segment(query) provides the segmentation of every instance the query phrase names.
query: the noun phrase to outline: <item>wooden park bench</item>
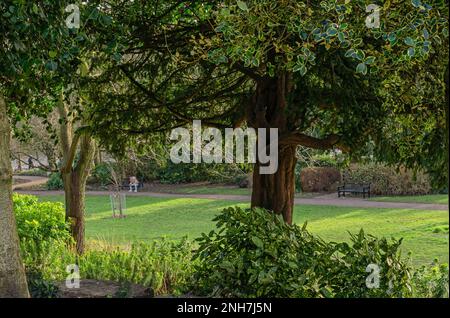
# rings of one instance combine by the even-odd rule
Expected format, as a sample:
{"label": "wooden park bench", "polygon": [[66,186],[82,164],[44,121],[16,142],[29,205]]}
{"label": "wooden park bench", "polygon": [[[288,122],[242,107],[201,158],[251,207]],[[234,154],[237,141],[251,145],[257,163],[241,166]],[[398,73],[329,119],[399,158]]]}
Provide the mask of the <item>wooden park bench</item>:
{"label": "wooden park bench", "polygon": [[341,196],[345,197],[346,193],[357,194],[362,194],[364,199],[365,198],[367,194],[369,199],[371,195],[370,192],[370,184],[364,184],[348,183],[344,183],[343,185],[338,187],[337,189],[339,199]]}

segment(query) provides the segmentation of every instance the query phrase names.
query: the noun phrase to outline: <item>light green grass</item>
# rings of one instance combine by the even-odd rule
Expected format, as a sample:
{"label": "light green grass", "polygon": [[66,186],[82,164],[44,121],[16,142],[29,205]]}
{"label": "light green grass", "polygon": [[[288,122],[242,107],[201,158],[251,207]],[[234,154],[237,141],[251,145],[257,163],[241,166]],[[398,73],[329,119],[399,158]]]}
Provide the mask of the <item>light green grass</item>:
{"label": "light green grass", "polygon": [[[449,217],[447,211],[431,211],[370,208],[370,209],[324,206],[302,206],[295,206],[294,223],[302,224],[307,220],[309,230],[327,240],[338,241],[346,241],[349,237],[347,231],[356,232],[363,228],[365,232],[378,236],[404,238],[403,251],[412,251],[414,264],[418,265],[431,262],[437,256],[441,262],[448,262],[449,248],[448,231]],[[127,217],[123,219],[112,219],[108,196],[87,196],[86,235],[89,240],[104,240],[113,244],[125,244],[137,240],[148,241],[162,237],[177,239],[187,235],[190,240],[197,237],[203,232],[208,232],[214,228],[214,224],[211,220],[220,210],[228,206],[235,205],[246,207],[247,203],[240,203],[217,200],[171,198],[127,197]],[[42,196],[40,200],[63,201],[63,196]]]}
{"label": "light green grass", "polygon": [[251,189],[247,188],[230,187],[224,186],[219,186],[209,185],[207,186],[185,187],[181,187],[177,189],[173,189],[175,193],[190,194],[212,194],[233,195],[251,195]]}
{"label": "light green grass", "polygon": [[377,197],[370,199],[374,201],[387,202],[392,202],[415,203],[419,203],[442,204],[448,204],[448,195],[446,194],[438,194],[434,195],[429,195],[407,196],[395,196]]}
{"label": "light green grass", "polygon": [[[175,193],[186,194],[200,194],[221,195],[243,195],[250,196],[252,192],[252,188],[242,188],[230,186],[209,185],[207,186],[200,186],[184,187],[174,188],[171,192]],[[301,198],[305,198],[305,197],[309,198],[317,195],[313,193],[303,193],[297,192],[294,197]]]}

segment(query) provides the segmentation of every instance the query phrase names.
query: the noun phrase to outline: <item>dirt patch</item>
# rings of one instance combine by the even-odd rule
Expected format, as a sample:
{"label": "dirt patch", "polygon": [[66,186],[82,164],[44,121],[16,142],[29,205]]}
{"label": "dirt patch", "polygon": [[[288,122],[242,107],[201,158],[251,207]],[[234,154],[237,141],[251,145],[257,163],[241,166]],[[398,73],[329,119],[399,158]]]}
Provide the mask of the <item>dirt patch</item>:
{"label": "dirt patch", "polygon": [[104,281],[84,279],[80,281],[80,288],[66,288],[66,282],[59,282],[55,284],[58,289],[58,298],[154,298],[154,293],[151,288],[129,283],[121,283],[109,281]]}

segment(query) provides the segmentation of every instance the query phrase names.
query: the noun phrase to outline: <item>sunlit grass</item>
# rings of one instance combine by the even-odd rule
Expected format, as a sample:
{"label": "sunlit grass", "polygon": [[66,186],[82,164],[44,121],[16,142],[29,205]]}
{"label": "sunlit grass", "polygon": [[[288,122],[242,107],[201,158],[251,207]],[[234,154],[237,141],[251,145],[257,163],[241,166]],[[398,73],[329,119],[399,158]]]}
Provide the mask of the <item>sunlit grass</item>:
{"label": "sunlit grass", "polygon": [[[221,200],[215,200],[180,198],[127,197],[126,219],[113,219],[108,196],[87,196],[86,233],[87,237],[92,243],[105,241],[110,244],[128,244],[135,241],[149,241],[163,237],[176,240],[186,236],[190,239],[196,238],[203,232],[210,232],[214,227],[212,220],[223,208],[233,205],[247,207],[248,203],[240,203]],[[327,240],[336,241],[345,241],[349,239],[348,231],[356,232],[363,228],[365,232],[378,236],[404,238],[403,247],[404,254],[411,250],[415,265],[431,262],[437,256],[440,261],[448,262],[449,247],[448,232],[449,215],[447,211],[433,211],[398,209],[364,208],[354,208],[346,207],[295,205],[294,222],[300,225],[307,221],[309,230]],[[40,200],[63,201],[63,196],[42,196]]]}
{"label": "sunlit grass", "polygon": [[444,204],[448,204],[448,195],[446,194],[438,194],[434,195],[429,195],[407,196],[393,196],[377,197],[370,199],[374,201],[388,202],[392,202],[415,203],[421,203]]}

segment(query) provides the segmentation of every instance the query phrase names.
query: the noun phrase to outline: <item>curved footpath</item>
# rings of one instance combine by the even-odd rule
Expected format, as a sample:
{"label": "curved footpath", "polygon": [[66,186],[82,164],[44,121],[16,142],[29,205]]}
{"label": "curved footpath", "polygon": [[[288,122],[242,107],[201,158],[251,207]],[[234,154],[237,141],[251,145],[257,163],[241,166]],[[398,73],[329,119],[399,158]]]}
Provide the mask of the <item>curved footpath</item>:
{"label": "curved footpath", "polygon": [[[448,211],[448,205],[442,204],[405,203],[397,202],[383,202],[373,201],[357,198],[339,198],[328,195],[311,198],[295,198],[295,204],[300,205],[338,206],[348,207],[371,208],[405,209],[426,210],[439,210]],[[124,191],[128,196],[141,196],[163,198],[192,198],[205,199],[246,202],[250,202],[250,196],[242,195],[205,194],[179,194],[167,193],[145,192],[131,193]],[[37,195],[63,195],[63,191],[25,191],[17,190],[18,193]],[[109,191],[87,191],[86,195],[108,195]]]}

